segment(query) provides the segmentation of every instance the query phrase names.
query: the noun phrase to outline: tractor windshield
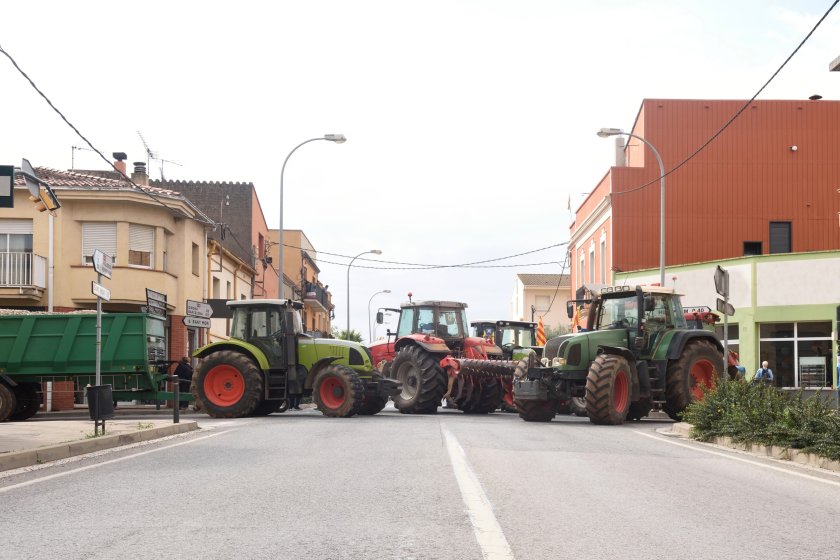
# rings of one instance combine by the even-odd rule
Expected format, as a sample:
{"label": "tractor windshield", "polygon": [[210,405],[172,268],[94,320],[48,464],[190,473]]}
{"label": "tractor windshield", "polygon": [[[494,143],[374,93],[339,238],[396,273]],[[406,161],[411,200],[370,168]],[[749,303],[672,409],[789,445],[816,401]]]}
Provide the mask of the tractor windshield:
{"label": "tractor windshield", "polygon": [[636,326],[638,315],[638,307],[637,298],[635,293],[630,293],[624,297],[602,299],[598,315],[596,329],[601,330],[634,327]]}
{"label": "tractor windshield", "polygon": [[504,327],[502,333],[502,340],[496,343],[503,345],[511,344],[516,346],[527,347],[536,346],[532,329],[525,327],[514,327]]}

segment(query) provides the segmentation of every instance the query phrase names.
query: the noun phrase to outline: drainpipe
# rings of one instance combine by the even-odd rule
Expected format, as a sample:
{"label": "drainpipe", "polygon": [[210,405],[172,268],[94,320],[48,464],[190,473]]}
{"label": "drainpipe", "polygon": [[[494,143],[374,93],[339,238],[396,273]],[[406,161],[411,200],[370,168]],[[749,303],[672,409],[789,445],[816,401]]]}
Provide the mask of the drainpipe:
{"label": "drainpipe", "polygon": [[50,212],[48,218],[48,312],[53,312],[54,306],[54,217],[52,212]]}

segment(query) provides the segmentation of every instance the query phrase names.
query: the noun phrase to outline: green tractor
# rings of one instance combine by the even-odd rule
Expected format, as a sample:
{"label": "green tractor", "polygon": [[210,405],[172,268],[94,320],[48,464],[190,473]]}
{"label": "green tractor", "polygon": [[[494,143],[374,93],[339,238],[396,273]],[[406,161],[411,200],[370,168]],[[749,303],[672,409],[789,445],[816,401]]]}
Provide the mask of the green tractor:
{"label": "green tractor", "polygon": [[289,395],[311,395],[318,409],[328,417],[346,417],[376,414],[384,408],[389,397],[400,393],[400,383],[383,378],[374,370],[369,353],[363,345],[345,340],[313,338],[303,332],[299,311],[303,304],[290,300],[241,300],[226,302],[232,312],[231,335],[229,340],[215,342],[198,349],[194,355],[202,360],[194,372],[192,384],[194,394],[202,409],[212,417],[223,418],[266,415],[283,410]]}
{"label": "green tractor", "polygon": [[592,423],[614,425],[644,417],[655,407],[664,411],[673,419],[678,419],[691,401],[702,397],[704,386],[712,388],[723,369],[723,346],[713,332],[688,328],[679,297],[672,289],[652,286],[614,286],[596,290],[590,299],[568,301],[567,308],[570,319],[581,305],[589,307],[585,331],[558,337],[547,342],[542,361],[547,367],[538,367],[534,359],[518,367],[514,387],[515,402],[520,417],[527,421],[550,421],[556,413],[558,401],[581,397],[585,399],[586,413]]}

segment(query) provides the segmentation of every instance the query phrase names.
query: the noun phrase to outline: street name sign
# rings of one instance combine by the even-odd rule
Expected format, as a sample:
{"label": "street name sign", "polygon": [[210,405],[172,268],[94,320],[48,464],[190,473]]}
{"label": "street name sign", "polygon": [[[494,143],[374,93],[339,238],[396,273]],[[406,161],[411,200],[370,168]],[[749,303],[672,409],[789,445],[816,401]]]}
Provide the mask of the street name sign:
{"label": "street name sign", "polygon": [[92,294],[106,301],[110,301],[110,290],[97,283],[92,281]]}
{"label": "street name sign", "polygon": [[717,298],[716,303],[717,303],[716,307],[717,311],[726,315],[726,316],[730,316],[734,315],[735,311],[734,307],[729,303],[723,300],[724,299]]}
{"label": "street name sign", "polygon": [[211,320],[208,318],[192,316],[185,316],[183,319],[183,324],[189,327],[206,328],[211,328]]}
{"label": "street name sign", "polygon": [[98,249],[93,252],[92,258],[94,270],[99,274],[109,279],[111,279],[113,264],[113,258]]}
{"label": "street name sign", "polygon": [[210,318],[213,313],[212,307],[208,304],[201,302],[190,300],[186,300],[186,313],[188,316]]}
{"label": "street name sign", "polygon": [[167,297],[165,294],[157,292],[153,290],[146,288],[146,294],[147,302],[159,302],[158,305],[163,304],[165,305],[167,301]]}

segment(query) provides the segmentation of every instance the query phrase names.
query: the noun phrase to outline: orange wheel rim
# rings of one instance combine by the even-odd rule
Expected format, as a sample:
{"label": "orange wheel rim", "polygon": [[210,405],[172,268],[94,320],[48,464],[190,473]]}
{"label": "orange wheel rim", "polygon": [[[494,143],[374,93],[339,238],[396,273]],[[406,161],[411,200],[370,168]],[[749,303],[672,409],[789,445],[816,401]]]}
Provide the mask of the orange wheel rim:
{"label": "orange wheel rim", "polygon": [[330,377],[322,382],[320,386],[319,393],[321,401],[328,407],[331,409],[336,409],[343,405],[346,399],[345,389],[343,383],[338,379],[334,377]]}
{"label": "orange wheel rim", "polygon": [[245,392],[245,382],[240,371],[232,366],[224,364],[212,368],[206,375],[204,381],[204,390],[206,398],[214,405],[222,407],[232,406],[241,400]]}
{"label": "orange wheel rim", "polygon": [[691,366],[690,372],[691,394],[694,400],[703,399],[704,390],[713,388],[715,383],[715,366],[709,360],[699,360]]}
{"label": "orange wheel rim", "polygon": [[624,370],[620,370],[616,372],[615,381],[613,391],[613,400],[614,408],[618,411],[623,411],[627,406],[629,398],[629,387],[628,376]]}

